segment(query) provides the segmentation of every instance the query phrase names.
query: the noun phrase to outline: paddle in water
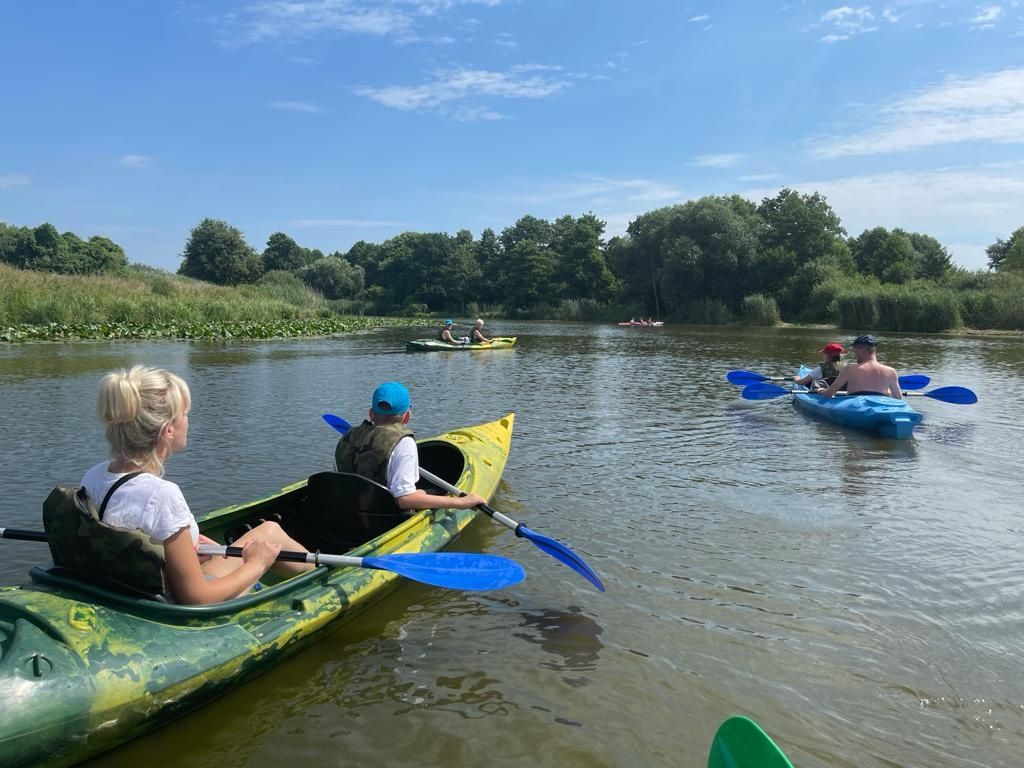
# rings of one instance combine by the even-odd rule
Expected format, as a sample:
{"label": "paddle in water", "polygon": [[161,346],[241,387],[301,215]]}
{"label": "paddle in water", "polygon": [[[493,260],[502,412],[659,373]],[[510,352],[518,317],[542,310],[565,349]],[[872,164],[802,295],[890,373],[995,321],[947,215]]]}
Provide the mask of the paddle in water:
{"label": "paddle in water", "polygon": [[[792,381],[792,377],[770,376],[747,370],[734,370],[727,373],[726,377],[729,382],[738,386],[744,386],[757,383],[781,381]],[[911,374],[899,376],[898,380],[900,388],[905,391],[918,390],[922,389],[930,384],[930,379],[927,375]]]}
{"label": "paddle in water", "polygon": [[[968,405],[977,403],[978,399],[976,394],[968,388],[957,386],[947,386],[926,392],[903,392],[904,396],[921,396],[952,404]],[[743,399],[752,400],[764,400],[771,399],[795,393],[793,389],[779,386],[765,382],[760,382],[745,387],[741,395]],[[836,396],[848,396],[848,393],[840,392]]]}
{"label": "paddle in water", "polygon": [[[454,552],[436,553],[398,553],[365,557],[289,551],[280,551],[277,557],[278,561],[303,562],[332,567],[358,567],[388,571],[412,580],[434,586],[471,591],[493,590],[516,584],[525,579],[525,572],[519,564],[509,559],[493,555]],[[44,542],[48,540],[45,532],[0,528],[0,538]],[[242,548],[205,544],[198,547],[199,555],[242,557]]]}
{"label": "paddle in water", "polygon": [[794,768],[789,759],[767,734],[751,719],[741,716],[733,716],[724,721],[719,727],[712,742],[707,764],[708,768]]}
{"label": "paddle in water", "polygon": [[[565,545],[555,540],[537,533],[484,504],[477,507],[491,518],[513,530],[518,537],[526,539],[543,551],[571,568],[586,579],[601,592],[606,591],[599,577],[582,558]],[[449,492],[461,496],[467,495],[464,491],[420,467],[420,473],[422,477]],[[323,420],[341,434],[346,434],[352,426],[341,417],[331,414],[323,414]]]}

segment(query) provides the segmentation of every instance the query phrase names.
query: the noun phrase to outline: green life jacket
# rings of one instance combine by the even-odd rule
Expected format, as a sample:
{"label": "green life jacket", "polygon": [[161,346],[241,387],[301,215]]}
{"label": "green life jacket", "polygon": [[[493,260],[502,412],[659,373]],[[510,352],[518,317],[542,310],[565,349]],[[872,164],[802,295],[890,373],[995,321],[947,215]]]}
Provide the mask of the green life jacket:
{"label": "green life jacket", "polygon": [[393,450],[400,440],[407,436],[412,437],[413,433],[399,423],[377,426],[365,420],[362,424],[352,429],[338,441],[335,454],[337,471],[357,474],[387,487],[387,465]]}
{"label": "green life jacket", "polygon": [[57,566],[68,568],[87,576],[100,577],[101,581],[113,582],[153,596],[169,594],[164,577],[165,552],[162,543],[156,542],[143,530],[118,528],[104,523],[84,488],[70,488],[59,486],[49,494],[43,505],[43,521],[53,562]]}
{"label": "green life jacket", "polygon": [[838,362],[831,360],[820,363],[820,365],[822,372],[822,377],[830,386],[835,380],[837,378],[842,367]]}

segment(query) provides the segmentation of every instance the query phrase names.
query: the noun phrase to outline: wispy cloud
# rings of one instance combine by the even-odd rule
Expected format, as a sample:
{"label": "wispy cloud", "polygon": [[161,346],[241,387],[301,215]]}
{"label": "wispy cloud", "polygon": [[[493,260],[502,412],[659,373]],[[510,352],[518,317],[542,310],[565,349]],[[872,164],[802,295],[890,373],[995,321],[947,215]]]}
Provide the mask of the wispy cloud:
{"label": "wispy cloud", "polygon": [[740,181],[747,182],[769,181],[780,177],[780,174],[776,173],[767,173],[763,174],[757,174],[743,175],[738,177]]}
{"label": "wispy cloud", "polygon": [[696,166],[703,167],[725,168],[734,166],[740,163],[746,157],[742,154],[736,153],[724,153],[722,154],[711,154],[699,155],[693,158],[692,164]]}
{"label": "wispy cloud", "polygon": [[287,60],[293,63],[305,66],[310,66],[315,62],[312,58],[300,56],[287,56]]}
{"label": "wispy cloud", "polygon": [[567,181],[531,187],[513,195],[515,201],[531,205],[562,205],[569,201],[576,205],[635,207],[655,205],[682,199],[683,193],[675,186],[658,181],[646,179],[618,179],[595,175],[582,175]]}
{"label": "wispy cloud", "polygon": [[1024,143],[1024,66],[970,77],[949,77],[944,82],[926,88],[887,106],[873,108],[870,113],[877,118],[875,126],[852,136],[815,139],[811,154],[822,158],[893,153],[933,146],[969,142]]}
{"label": "wispy cloud", "polygon": [[875,16],[868,6],[856,7],[843,6],[826,11],[820,18],[820,25],[833,30],[819,39],[823,43],[833,43],[849,39],[855,36],[878,30],[874,24]]}
{"label": "wispy cloud", "polygon": [[512,33],[500,32],[495,35],[494,43],[500,47],[511,48],[516,48],[518,44],[517,41]]}
{"label": "wispy cloud", "polygon": [[978,7],[976,14],[971,20],[971,26],[980,29],[988,29],[994,27],[1003,14],[1003,8],[999,5],[989,5]]}
{"label": "wispy cloud", "polygon": [[493,97],[508,99],[538,99],[550,97],[569,87],[570,82],[561,75],[559,68],[540,65],[519,65],[505,72],[462,68],[438,71],[430,81],[415,86],[395,85],[380,87],[361,86],[354,89],[355,93],[389,107],[405,111],[424,110],[441,110],[451,103],[466,99]]}
{"label": "wispy cloud", "polygon": [[287,226],[297,228],[334,228],[343,227],[360,228],[393,227],[410,226],[406,222],[386,220],[340,218],[328,218],[324,219],[308,218],[302,218],[289,221]]}
{"label": "wispy cloud", "polygon": [[454,119],[461,122],[471,122],[481,120],[493,121],[509,119],[507,116],[485,107],[462,107],[455,111],[453,115]]}
{"label": "wispy cloud", "polygon": [[120,157],[120,164],[126,167],[136,169],[143,169],[149,166],[152,161],[152,157],[134,154],[126,154]]}
{"label": "wispy cloud", "polygon": [[446,36],[422,36],[416,33],[417,18],[438,16],[459,5],[498,6],[502,0],[397,0],[387,3],[364,0],[264,0],[244,6],[239,12],[225,13],[216,19],[224,43],[228,45],[247,45],[266,41],[303,39],[328,34],[350,34],[393,38],[398,42],[419,42],[448,43],[454,40]]}
{"label": "wispy cloud", "polygon": [[269,106],[275,109],[308,113],[323,113],[325,110],[317,105],[308,102],[296,101],[280,101],[272,102]]}
{"label": "wispy cloud", "polygon": [[709,21],[711,17],[708,13],[692,17],[689,20],[690,23],[700,23]]}
{"label": "wispy cloud", "polygon": [[898,13],[890,7],[885,7],[882,13],[882,19],[894,24],[899,22],[907,14],[903,13]]}
{"label": "wispy cloud", "polygon": [[[787,186],[803,193],[821,192],[841,218],[848,232],[855,235],[870,227],[881,226],[925,232],[938,238],[941,242],[962,244],[953,251],[962,265],[973,268],[985,267],[983,260],[975,263],[971,243],[991,243],[1000,237],[1005,238],[1020,225],[1020,213],[1024,208],[1024,162],[1004,165],[887,173],[794,183]],[[762,187],[743,191],[744,197],[756,201],[777,194],[778,188]]]}
{"label": "wispy cloud", "polygon": [[31,180],[30,177],[24,174],[14,173],[9,173],[7,174],[0,174],[0,189],[17,187],[18,186],[25,186],[29,184]]}

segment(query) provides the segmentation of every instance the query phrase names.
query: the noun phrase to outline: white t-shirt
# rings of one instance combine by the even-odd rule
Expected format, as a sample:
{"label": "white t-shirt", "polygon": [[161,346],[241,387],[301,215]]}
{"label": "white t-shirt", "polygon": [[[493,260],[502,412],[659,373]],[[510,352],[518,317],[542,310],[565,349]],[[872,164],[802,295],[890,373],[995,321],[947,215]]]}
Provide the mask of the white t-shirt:
{"label": "white t-shirt", "polygon": [[395,498],[407,495],[416,491],[416,483],[419,479],[418,460],[418,450],[413,437],[405,436],[397,443],[389,458],[387,470],[387,484],[390,491]]}
{"label": "white t-shirt", "polygon": [[[103,522],[115,527],[130,529],[141,529],[158,542],[162,542],[183,528],[189,528],[193,544],[197,545],[199,532],[195,519],[177,485],[149,473],[143,473],[126,482],[113,493],[103,516]],[[111,485],[126,473],[113,473],[108,470],[109,462],[104,462],[89,469],[83,477],[81,482],[98,510]]]}
{"label": "white t-shirt", "polygon": [[822,369],[820,365],[818,365],[809,374],[814,381],[819,380],[823,378],[823,373]]}

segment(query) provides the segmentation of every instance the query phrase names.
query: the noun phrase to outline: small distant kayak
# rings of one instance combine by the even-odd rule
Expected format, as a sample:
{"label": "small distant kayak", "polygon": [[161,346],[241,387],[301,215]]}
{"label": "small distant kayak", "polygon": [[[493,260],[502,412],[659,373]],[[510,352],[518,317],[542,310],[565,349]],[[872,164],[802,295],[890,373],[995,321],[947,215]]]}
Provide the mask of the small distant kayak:
{"label": "small distant kayak", "polygon": [[628,322],[619,322],[617,326],[628,327],[664,327],[664,321],[658,321],[651,323],[632,321]]}
{"label": "small distant kayak", "polygon": [[755,722],[743,716],[733,716],[724,721],[719,727],[712,744],[707,764],[708,768],[793,768],[792,764],[785,754]]}
{"label": "small distant kayak", "polygon": [[493,337],[490,343],[452,344],[436,339],[419,339],[406,342],[406,351],[412,352],[419,351],[480,351],[506,349],[511,349],[515,344],[518,337]]}
{"label": "small distant kayak", "polygon": [[[796,406],[813,415],[841,425],[863,430],[876,432],[897,439],[911,438],[914,427],[922,421],[923,415],[910,407],[904,400],[878,395],[837,396],[830,399],[803,391],[794,391],[794,402]],[[806,376],[811,369],[801,366],[797,376]]]}

